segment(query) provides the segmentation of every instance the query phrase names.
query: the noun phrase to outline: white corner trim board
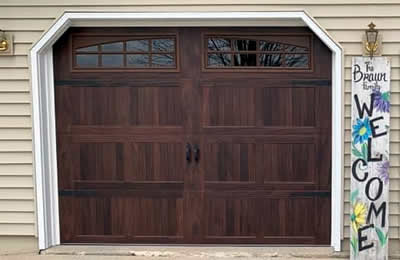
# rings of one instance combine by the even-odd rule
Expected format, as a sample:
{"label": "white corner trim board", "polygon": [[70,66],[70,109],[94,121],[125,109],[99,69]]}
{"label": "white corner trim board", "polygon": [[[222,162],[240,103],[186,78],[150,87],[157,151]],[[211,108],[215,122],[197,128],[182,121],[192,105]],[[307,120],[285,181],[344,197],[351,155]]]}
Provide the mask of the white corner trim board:
{"label": "white corner trim board", "polygon": [[326,45],[332,52],[332,171],[332,191],[331,196],[332,200],[331,221],[331,246],[337,251],[341,250],[343,204],[342,187],[343,177],[342,173],[343,167],[343,132],[342,111],[343,97],[342,93],[343,71],[343,53],[341,48],[316,21],[303,11],[292,11],[288,12],[186,12],[154,13],[88,12],[66,12],[57,20],[32,48],[30,54],[31,66],[33,121],[34,165],[36,184],[36,194],[39,248],[44,249],[60,244],[58,200],[57,175],[57,169],[54,92],[52,46],[61,35],[70,27],[82,23],[88,26],[102,25],[116,21],[132,22],[132,26],[140,22],[141,26],[146,23],[150,26],[165,26],[165,22],[173,22],[178,26],[188,26],[187,21],[191,21],[190,26],[200,26],[206,22],[212,22],[213,26],[221,26],[226,25],[227,21],[245,21],[247,26],[265,26],[270,22],[279,23],[279,21],[293,22],[310,28]]}

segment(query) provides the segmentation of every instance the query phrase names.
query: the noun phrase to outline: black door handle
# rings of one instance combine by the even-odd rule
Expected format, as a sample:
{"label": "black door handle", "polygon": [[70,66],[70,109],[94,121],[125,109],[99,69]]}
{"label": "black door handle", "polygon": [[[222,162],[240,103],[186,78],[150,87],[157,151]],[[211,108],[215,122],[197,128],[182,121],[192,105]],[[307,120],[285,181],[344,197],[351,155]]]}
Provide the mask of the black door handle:
{"label": "black door handle", "polygon": [[191,161],[191,146],[188,142],[186,145],[186,160],[189,164]]}
{"label": "black door handle", "polygon": [[194,147],[194,160],[197,162],[199,162],[200,156],[200,150],[199,146],[195,144]]}

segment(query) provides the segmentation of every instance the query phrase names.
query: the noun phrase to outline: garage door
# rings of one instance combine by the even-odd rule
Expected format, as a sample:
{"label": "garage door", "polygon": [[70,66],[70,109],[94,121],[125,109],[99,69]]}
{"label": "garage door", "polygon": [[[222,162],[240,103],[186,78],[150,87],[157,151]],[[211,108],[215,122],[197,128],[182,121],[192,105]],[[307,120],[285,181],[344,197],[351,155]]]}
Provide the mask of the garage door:
{"label": "garage door", "polygon": [[330,174],[331,142],[331,53],[308,29],[302,28],[71,28],[54,46],[58,171],[61,236],[62,243],[159,243],[330,244],[331,192]]}

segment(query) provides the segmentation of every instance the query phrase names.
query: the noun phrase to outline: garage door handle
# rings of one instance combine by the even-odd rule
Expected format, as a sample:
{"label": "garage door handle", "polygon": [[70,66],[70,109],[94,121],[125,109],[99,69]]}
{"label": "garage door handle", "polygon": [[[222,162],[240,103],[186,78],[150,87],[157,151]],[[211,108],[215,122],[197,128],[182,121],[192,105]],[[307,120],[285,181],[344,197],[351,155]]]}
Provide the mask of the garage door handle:
{"label": "garage door handle", "polygon": [[197,162],[199,162],[200,156],[200,149],[198,145],[194,145],[194,160]]}
{"label": "garage door handle", "polygon": [[188,142],[186,145],[186,160],[189,164],[191,161],[191,146]]}

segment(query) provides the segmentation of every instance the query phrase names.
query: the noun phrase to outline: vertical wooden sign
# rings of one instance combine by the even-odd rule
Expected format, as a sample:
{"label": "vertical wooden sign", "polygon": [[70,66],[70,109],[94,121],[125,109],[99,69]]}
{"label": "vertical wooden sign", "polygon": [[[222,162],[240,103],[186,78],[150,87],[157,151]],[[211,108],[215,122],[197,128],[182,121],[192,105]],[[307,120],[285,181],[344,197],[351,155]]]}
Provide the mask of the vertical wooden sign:
{"label": "vertical wooden sign", "polygon": [[351,191],[350,196],[351,210],[350,214],[351,234],[350,240],[351,246],[351,259],[388,259],[388,237],[389,225],[388,221],[389,207],[389,139],[390,117],[390,61],[384,57],[354,57],[352,63],[352,122],[351,131],[352,135],[351,150]]}

